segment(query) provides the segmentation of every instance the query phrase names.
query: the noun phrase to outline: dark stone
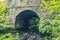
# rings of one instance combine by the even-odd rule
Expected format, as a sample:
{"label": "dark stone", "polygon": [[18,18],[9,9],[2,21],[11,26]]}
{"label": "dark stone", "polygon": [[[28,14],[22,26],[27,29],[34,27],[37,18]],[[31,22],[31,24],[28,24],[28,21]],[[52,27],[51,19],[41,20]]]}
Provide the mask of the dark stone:
{"label": "dark stone", "polygon": [[24,35],[23,33],[23,37],[21,34],[20,36],[20,40],[42,40],[44,39],[39,36],[41,35],[34,34],[30,34]]}

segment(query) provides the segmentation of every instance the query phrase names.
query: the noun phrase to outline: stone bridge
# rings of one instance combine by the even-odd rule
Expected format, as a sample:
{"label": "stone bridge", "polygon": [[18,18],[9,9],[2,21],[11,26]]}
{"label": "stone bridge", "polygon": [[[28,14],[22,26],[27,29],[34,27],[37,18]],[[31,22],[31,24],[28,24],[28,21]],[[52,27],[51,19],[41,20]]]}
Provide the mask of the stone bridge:
{"label": "stone bridge", "polygon": [[35,12],[36,12],[39,17],[45,17],[45,16],[47,13],[43,10],[41,9],[41,5],[42,5],[40,0],[7,0],[6,3],[7,3],[9,8],[7,9],[9,9],[8,12],[10,16],[10,20],[12,25],[15,25],[16,16],[21,12],[25,10],[31,10]]}

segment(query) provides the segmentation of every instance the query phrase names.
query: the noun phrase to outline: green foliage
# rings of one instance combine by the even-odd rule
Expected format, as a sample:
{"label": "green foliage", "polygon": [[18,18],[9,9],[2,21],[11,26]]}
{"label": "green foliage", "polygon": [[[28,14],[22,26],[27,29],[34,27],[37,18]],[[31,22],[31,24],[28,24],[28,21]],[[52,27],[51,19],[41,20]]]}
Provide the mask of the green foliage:
{"label": "green foliage", "polygon": [[1,35],[0,36],[0,40],[18,40],[19,37],[19,33],[14,34],[10,33],[5,34]]}
{"label": "green foliage", "polygon": [[[46,12],[50,12],[46,15],[46,18],[42,19],[41,20],[39,24],[38,23],[40,33],[44,34],[45,38],[47,36],[48,37],[53,37],[51,38],[56,37],[56,40],[60,39],[59,38],[60,28],[60,0],[59,1],[57,0],[47,0],[49,1],[45,0],[43,0],[41,1],[43,5],[42,6],[42,10],[43,8]],[[48,36],[48,35],[49,35],[50,36]],[[57,37],[58,37],[58,38],[57,39]]]}
{"label": "green foliage", "polygon": [[2,30],[6,28],[6,27],[10,27],[10,25],[8,24],[10,24],[8,15],[6,15],[7,13],[7,3],[6,5],[5,1],[0,1],[0,30]]}
{"label": "green foliage", "polygon": [[[44,19],[46,20],[41,20],[39,24],[38,23],[39,27],[39,31],[43,34],[45,34],[46,37],[49,33],[50,36],[54,36],[59,35],[56,33],[59,33],[60,25],[59,27],[60,23],[58,20],[54,20]],[[59,23],[58,24],[58,22],[59,22]]]}
{"label": "green foliage", "polygon": [[[50,40],[51,39],[51,37],[53,38],[54,37],[56,38],[54,40],[59,40],[60,39],[60,0],[41,0],[42,3],[41,7],[42,7],[42,9],[44,9],[47,12],[50,12],[46,15],[45,19],[41,19],[40,22],[38,25],[39,26],[39,31],[42,34],[42,36],[44,36],[45,37],[44,40]],[[7,6],[5,2],[2,1],[2,2],[0,2],[0,32],[1,32],[1,30],[3,30],[2,32],[6,29],[6,31],[5,32],[9,31],[9,32],[14,32],[12,30],[10,31],[7,29],[5,28],[12,27],[10,26],[10,22],[9,22],[9,16],[5,14],[7,14]],[[19,39],[19,34],[17,33],[16,34],[6,33],[5,34],[0,34],[0,40],[16,40]],[[34,27],[33,27],[34,26],[34,23],[36,23],[38,21],[37,19],[33,21],[33,20],[31,20],[29,22],[30,24],[33,25],[32,28],[29,28],[33,30]],[[22,25],[20,25],[21,27]],[[35,22],[35,21],[37,21]],[[11,2],[11,1],[10,1]],[[10,5],[10,4],[9,5]],[[50,14],[49,14],[50,13]],[[48,14],[49,14],[49,15]],[[48,16],[47,15],[48,15]],[[22,22],[22,21],[21,21]],[[18,26],[19,26],[19,25]],[[4,29],[4,30],[3,30]],[[35,31],[35,30],[34,30]]]}
{"label": "green foliage", "polygon": [[59,1],[57,0],[49,0],[47,1],[43,0],[41,1],[42,3],[42,8],[47,11],[51,12],[55,12],[54,11],[59,9],[60,7],[60,0]]}

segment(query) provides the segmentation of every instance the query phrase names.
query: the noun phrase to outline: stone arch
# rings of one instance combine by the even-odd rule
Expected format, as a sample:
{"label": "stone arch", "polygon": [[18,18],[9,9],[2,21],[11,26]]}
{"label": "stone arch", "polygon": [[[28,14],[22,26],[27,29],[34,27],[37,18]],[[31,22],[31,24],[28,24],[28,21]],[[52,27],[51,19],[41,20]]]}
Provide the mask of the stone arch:
{"label": "stone arch", "polygon": [[[15,21],[15,26],[19,29],[24,31],[28,31],[29,30],[29,26],[32,25],[37,25],[40,19],[36,12],[32,10],[25,10],[21,12],[16,16]],[[32,20],[36,21],[32,23],[31,22]]]}

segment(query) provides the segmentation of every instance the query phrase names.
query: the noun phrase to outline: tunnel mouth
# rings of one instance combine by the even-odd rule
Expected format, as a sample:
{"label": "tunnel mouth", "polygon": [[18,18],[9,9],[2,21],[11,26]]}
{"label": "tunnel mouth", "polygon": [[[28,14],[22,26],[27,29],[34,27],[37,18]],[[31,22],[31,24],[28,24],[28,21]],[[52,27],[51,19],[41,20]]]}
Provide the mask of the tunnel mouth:
{"label": "tunnel mouth", "polygon": [[16,19],[15,22],[15,27],[19,29],[20,31],[20,29],[25,31],[29,30],[29,26],[33,25],[37,25],[40,19],[36,12],[32,10],[26,10],[22,11],[17,15],[15,19]]}

